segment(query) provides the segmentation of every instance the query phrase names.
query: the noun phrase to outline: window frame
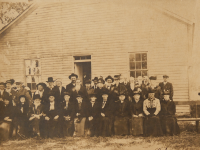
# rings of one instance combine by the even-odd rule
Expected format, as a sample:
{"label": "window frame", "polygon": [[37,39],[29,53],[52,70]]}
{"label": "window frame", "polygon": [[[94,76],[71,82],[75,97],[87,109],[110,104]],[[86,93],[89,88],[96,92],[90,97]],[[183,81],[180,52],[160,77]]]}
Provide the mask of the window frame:
{"label": "window frame", "polygon": [[[143,78],[142,71],[147,71],[147,77],[148,75],[149,69],[148,69],[148,52],[146,51],[138,51],[136,52],[129,52],[128,55],[128,65],[129,69],[128,67],[129,73],[129,77],[131,77],[131,71],[134,71],[134,78],[138,78],[137,77],[136,71],[140,71],[141,73],[141,75]],[[140,57],[142,54],[146,54],[146,61],[143,61],[142,58],[142,56],[140,61],[136,61],[136,55],[136,54],[140,54]],[[141,69],[137,69],[136,66],[136,62],[141,62]],[[131,53],[132,54],[134,54],[135,56],[135,60],[133,61],[130,60]],[[145,62],[147,63],[146,65],[147,67],[146,66],[147,69],[142,69],[142,63]],[[134,62],[135,64],[135,69],[131,69],[131,62]]]}

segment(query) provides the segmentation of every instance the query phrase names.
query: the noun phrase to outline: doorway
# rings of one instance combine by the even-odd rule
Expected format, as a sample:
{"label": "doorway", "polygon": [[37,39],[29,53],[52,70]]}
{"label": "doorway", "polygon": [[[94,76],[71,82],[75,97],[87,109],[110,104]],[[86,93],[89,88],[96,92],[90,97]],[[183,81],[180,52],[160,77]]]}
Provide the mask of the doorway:
{"label": "doorway", "polygon": [[74,62],[74,71],[78,76],[78,77],[81,81],[83,85],[85,85],[85,81],[90,79],[91,81],[91,61],[89,62]]}

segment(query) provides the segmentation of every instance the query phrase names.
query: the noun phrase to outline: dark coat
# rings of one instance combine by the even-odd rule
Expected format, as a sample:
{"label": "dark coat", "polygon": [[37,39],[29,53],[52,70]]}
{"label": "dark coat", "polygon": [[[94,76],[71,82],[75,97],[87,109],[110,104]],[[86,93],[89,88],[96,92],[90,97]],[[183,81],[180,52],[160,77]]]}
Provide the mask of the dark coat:
{"label": "dark coat", "polygon": [[80,108],[78,103],[79,102],[75,103],[75,114],[80,113],[80,114],[79,118],[86,117],[88,117],[88,103],[90,102],[88,102],[84,100],[83,100],[81,104],[81,108]]}
{"label": "dark coat", "polygon": [[33,104],[29,107],[29,111],[28,115],[30,118],[32,114],[34,114],[39,115],[44,113],[44,105],[40,104],[37,108],[38,109],[35,109],[35,105]]}
{"label": "dark coat", "polygon": [[125,99],[123,103],[122,104],[120,100],[119,99],[116,103],[115,101],[115,113],[114,111],[115,116],[120,117],[129,117],[130,115],[130,102],[129,101]]}
{"label": "dark coat", "polygon": [[28,116],[29,108],[29,104],[28,103],[24,103],[23,106],[20,102],[17,106],[16,111],[17,109],[17,118],[27,118]]}
{"label": "dark coat", "polygon": [[77,101],[76,99],[77,95],[81,95],[83,98],[83,100],[89,101],[89,96],[85,87],[83,86],[82,85],[79,91],[76,91],[75,87],[72,89],[71,94],[71,99],[75,104]]}
{"label": "dark coat", "polygon": [[9,119],[13,119],[14,115],[14,113],[15,113],[12,105],[10,104],[6,106],[4,104],[2,107],[2,112],[0,117],[0,121],[3,121],[5,117],[9,117]]}
{"label": "dark coat", "polygon": [[107,101],[104,107],[102,107],[103,105],[103,100],[100,104],[100,108],[101,108],[100,112],[105,114],[105,117],[112,117],[114,112],[114,108],[112,103],[110,102],[112,101]]}
{"label": "dark coat", "polygon": [[28,90],[23,87],[22,88],[16,91],[16,99],[18,102],[19,103],[20,102],[19,98],[21,95],[25,95],[25,96],[31,106],[32,100],[31,95],[30,95]]}
{"label": "dark coat", "polygon": [[4,99],[5,95],[6,96],[10,94],[4,90],[3,89],[3,93],[2,95],[0,91],[0,98]]}
{"label": "dark coat", "polygon": [[70,102],[68,103],[68,107],[66,107],[66,102],[63,102],[61,105],[62,113],[61,111],[61,116],[70,116],[72,118],[76,117],[75,116],[75,107],[74,103]]}
{"label": "dark coat", "polygon": [[128,91],[125,86],[121,83],[120,82],[118,86],[114,85],[112,87],[111,92],[111,96],[110,94],[112,101],[114,101],[118,100],[118,96],[120,93],[124,93],[126,95],[126,99],[128,99]]}
{"label": "dark coat", "polygon": [[167,82],[164,86],[164,84],[162,81],[161,83],[159,83],[160,88],[161,87],[162,92],[167,91],[170,93],[170,99],[174,98],[173,97],[173,87],[172,83]]}
{"label": "dark coat", "polygon": [[71,92],[72,90],[75,86],[71,83],[67,85],[66,86],[66,90],[67,92]]}
{"label": "dark coat", "polygon": [[101,111],[100,103],[96,102],[94,104],[92,108],[92,104],[90,101],[88,104],[88,114],[89,118],[91,116],[94,118],[96,118],[100,116],[100,109]]}
{"label": "dark coat", "polygon": [[176,112],[176,107],[174,102],[172,101],[168,101],[162,100],[161,103],[161,108],[160,115],[163,116],[174,116]]}
{"label": "dark coat", "polygon": [[64,98],[64,92],[66,91],[64,87],[63,86],[60,93],[59,87],[55,86],[54,93],[55,91],[55,101],[58,103],[62,103]]}
{"label": "dark coat", "polygon": [[[39,97],[41,98],[41,103],[44,105],[49,102],[49,94],[47,90],[45,88],[42,96],[43,97]],[[33,99],[35,99],[35,95],[36,95],[38,91],[35,91],[33,97]]]}
{"label": "dark coat", "polygon": [[109,94],[109,90],[107,88],[103,87],[103,88],[100,89],[100,88],[95,89],[94,92],[96,93],[97,101],[98,102],[102,102],[103,98],[102,97],[104,91],[107,91]]}
{"label": "dark coat", "polygon": [[136,103],[134,99],[133,100],[130,105],[130,109],[131,115],[136,115],[143,114],[143,102],[144,101],[140,100]]}
{"label": "dark coat", "polygon": [[59,104],[55,102],[54,105],[54,110],[50,110],[50,102],[48,102],[45,107],[44,110],[44,114],[47,114],[45,115],[51,119],[54,119],[55,116],[60,115],[61,111],[61,108]]}

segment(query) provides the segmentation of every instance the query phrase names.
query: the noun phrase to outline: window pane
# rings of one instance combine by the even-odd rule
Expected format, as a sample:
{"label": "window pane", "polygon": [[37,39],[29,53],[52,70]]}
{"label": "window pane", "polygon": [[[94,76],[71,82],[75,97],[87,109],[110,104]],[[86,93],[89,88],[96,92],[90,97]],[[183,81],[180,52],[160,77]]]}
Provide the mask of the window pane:
{"label": "window pane", "polygon": [[141,54],[136,54],[136,61],[141,61]]}
{"label": "window pane", "polygon": [[147,76],[147,70],[143,71],[142,72],[142,76]]}
{"label": "window pane", "polygon": [[32,82],[35,82],[35,77],[33,75],[32,79]]}
{"label": "window pane", "polygon": [[130,77],[134,77],[135,79],[135,71],[130,71]]}
{"label": "window pane", "polygon": [[141,71],[136,71],[136,78],[139,76],[141,76]]}
{"label": "window pane", "polygon": [[31,90],[32,90],[31,85],[31,83],[27,83],[27,85],[30,89]]}
{"label": "window pane", "polygon": [[136,69],[141,69],[141,62],[136,62]]}
{"label": "window pane", "polygon": [[147,61],[147,53],[143,53],[142,56],[142,61]]}
{"label": "window pane", "polygon": [[40,78],[41,80],[41,76],[35,76],[35,82],[38,83],[41,81]]}
{"label": "window pane", "polygon": [[130,69],[135,69],[135,62],[130,62]]}
{"label": "window pane", "polygon": [[32,83],[32,90],[36,90],[36,83]]}
{"label": "window pane", "polygon": [[142,62],[142,69],[147,69],[147,62]]}
{"label": "window pane", "polygon": [[40,73],[40,68],[36,67],[38,68],[35,68],[35,74],[39,75]]}
{"label": "window pane", "polygon": [[135,54],[130,54],[129,60],[131,61],[135,61]]}
{"label": "window pane", "polygon": [[39,67],[39,61],[37,60],[35,60],[35,67]]}

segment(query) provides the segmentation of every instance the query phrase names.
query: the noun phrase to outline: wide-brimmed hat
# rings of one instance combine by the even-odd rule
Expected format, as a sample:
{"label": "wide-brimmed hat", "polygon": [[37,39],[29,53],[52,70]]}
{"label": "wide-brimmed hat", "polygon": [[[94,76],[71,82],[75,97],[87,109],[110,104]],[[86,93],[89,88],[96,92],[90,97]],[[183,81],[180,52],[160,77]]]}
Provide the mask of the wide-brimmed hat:
{"label": "wide-brimmed hat", "polygon": [[98,77],[96,77],[91,81],[98,81]]}
{"label": "wide-brimmed hat", "polygon": [[63,94],[64,96],[67,95],[71,96],[71,93],[67,91],[66,90]]}
{"label": "wide-brimmed hat", "polygon": [[37,94],[35,95],[33,100],[37,99],[41,100],[40,96],[41,95]]}
{"label": "wide-brimmed hat", "polygon": [[114,80],[110,75],[106,77],[105,80],[106,81],[109,79],[111,79],[113,83]]}
{"label": "wide-brimmed hat", "polygon": [[141,91],[139,89],[141,88],[135,87],[133,91],[133,95],[138,95],[136,94],[140,95],[141,93]]}
{"label": "wide-brimmed hat", "polygon": [[92,92],[94,93],[89,94],[89,96],[90,98],[95,97],[96,97],[96,93]]}
{"label": "wide-brimmed hat", "polygon": [[48,81],[45,82],[54,82],[53,77],[48,77]]}
{"label": "wide-brimmed hat", "polygon": [[100,83],[104,84],[105,81],[101,78],[99,78],[98,81],[98,83]]}
{"label": "wide-brimmed hat", "polygon": [[120,78],[121,74],[116,74],[118,75],[114,75],[114,79],[116,79],[120,80]]}
{"label": "wide-brimmed hat", "polygon": [[167,75],[163,75],[163,78],[169,78],[169,76]]}
{"label": "wide-brimmed hat", "polygon": [[69,77],[70,80],[72,78],[70,77],[76,76],[74,77],[78,78],[78,75],[74,73],[72,73]]}
{"label": "wide-brimmed hat", "polygon": [[164,91],[162,94],[165,95],[170,95],[170,94],[169,90]]}
{"label": "wide-brimmed hat", "polygon": [[45,89],[46,88],[46,84],[42,82],[41,82],[36,85],[38,89],[39,84],[40,85]]}
{"label": "wide-brimmed hat", "polygon": [[157,80],[157,76],[150,76],[149,79],[152,80]]}
{"label": "wide-brimmed hat", "polygon": [[109,95],[109,90],[107,88],[103,88],[102,93],[101,91],[102,95]]}
{"label": "wide-brimmed hat", "polygon": [[10,83],[11,85],[16,81],[13,79],[9,79],[11,80],[7,80],[6,83]]}

